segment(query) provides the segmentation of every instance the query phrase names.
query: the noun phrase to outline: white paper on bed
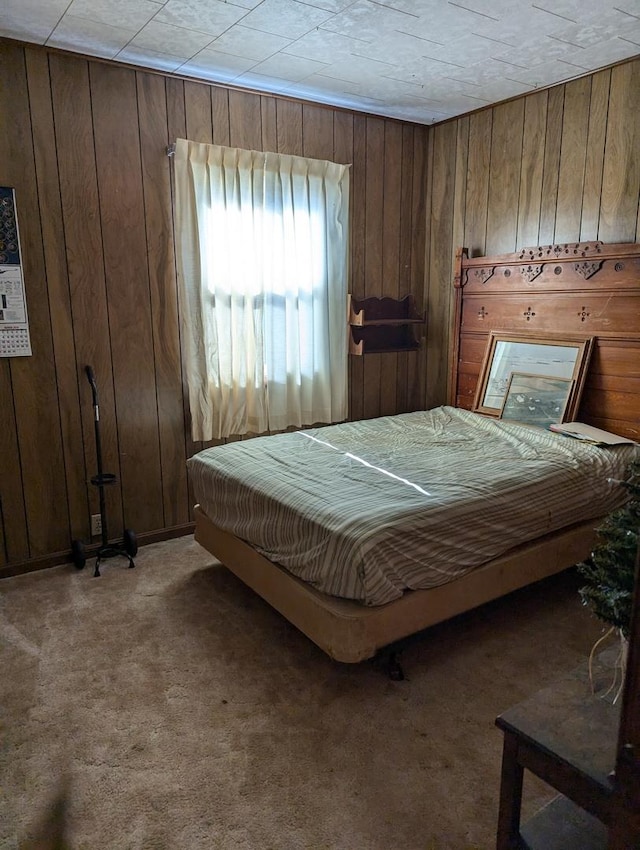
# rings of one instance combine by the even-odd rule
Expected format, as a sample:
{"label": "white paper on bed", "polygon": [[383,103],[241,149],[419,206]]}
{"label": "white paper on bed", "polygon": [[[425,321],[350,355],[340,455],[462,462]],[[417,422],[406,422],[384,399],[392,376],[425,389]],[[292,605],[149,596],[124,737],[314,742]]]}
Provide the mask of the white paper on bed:
{"label": "white paper on bed", "polygon": [[550,430],[578,439],[580,439],[601,445],[614,445],[627,444],[636,445],[635,441],[589,425],[579,422],[567,422],[565,423],[554,423],[549,426]]}
{"label": "white paper on bed", "polygon": [[604,515],[625,500],[626,490],[608,480],[623,477],[637,449],[628,445],[603,448],[537,428],[494,419],[451,407],[441,408],[236,442],[205,450],[188,461],[195,498],[214,524],[252,544],[258,551],[327,594],[355,599],[370,605],[380,605],[400,597],[405,590],[441,585],[520,544],[570,524]]}

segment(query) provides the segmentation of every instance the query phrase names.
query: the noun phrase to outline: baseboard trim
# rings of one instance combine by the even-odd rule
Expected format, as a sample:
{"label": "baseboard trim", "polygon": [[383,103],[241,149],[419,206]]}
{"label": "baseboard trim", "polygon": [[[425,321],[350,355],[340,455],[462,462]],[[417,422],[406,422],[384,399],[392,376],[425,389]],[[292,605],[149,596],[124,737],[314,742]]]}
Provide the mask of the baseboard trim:
{"label": "baseboard trim", "polygon": [[[0,567],[0,579],[7,578],[49,568],[71,562],[71,549],[65,551],[6,565]],[[185,524],[143,533],[136,535],[138,544],[140,546],[188,535],[194,532],[195,524],[191,522]],[[87,560],[91,558],[99,547],[101,543],[87,544],[86,549]]]}

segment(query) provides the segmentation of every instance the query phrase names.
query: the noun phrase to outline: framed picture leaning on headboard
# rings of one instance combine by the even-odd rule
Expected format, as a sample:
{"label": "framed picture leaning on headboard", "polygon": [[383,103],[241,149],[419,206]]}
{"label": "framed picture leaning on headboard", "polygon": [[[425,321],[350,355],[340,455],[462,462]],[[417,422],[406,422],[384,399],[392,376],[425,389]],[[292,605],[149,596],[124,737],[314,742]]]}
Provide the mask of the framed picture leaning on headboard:
{"label": "framed picture leaning on headboard", "polygon": [[562,379],[570,382],[569,391],[562,417],[554,421],[574,418],[579,406],[589,360],[593,346],[593,338],[563,337],[529,335],[525,336],[491,332],[480,373],[474,403],[472,409],[477,412],[498,417],[501,415],[513,373]]}

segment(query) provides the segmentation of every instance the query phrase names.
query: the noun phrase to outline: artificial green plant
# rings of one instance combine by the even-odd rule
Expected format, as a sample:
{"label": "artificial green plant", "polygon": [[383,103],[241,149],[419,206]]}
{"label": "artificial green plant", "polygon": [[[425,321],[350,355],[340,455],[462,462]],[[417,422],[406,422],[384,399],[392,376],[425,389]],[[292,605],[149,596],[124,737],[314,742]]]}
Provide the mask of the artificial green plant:
{"label": "artificial green plant", "polygon": [[630,464],[628,479],[619,483],[629,490],[630,498],[624,505],[610,514],[597,530],[598,541],[589,559],[578,565],[578,572],[585,580],[585,585],[578,590],[583,603],[591,608],[599,619],[620,631],[624,637],[629,637],[635,575],[635,566],[640,528],[640,457]]}

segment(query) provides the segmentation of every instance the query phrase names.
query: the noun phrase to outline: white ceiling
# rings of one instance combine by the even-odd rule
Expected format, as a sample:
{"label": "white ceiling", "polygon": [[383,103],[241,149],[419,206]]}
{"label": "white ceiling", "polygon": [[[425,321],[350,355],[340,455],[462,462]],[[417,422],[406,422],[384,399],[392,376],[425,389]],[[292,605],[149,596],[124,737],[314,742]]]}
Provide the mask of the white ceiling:
{"label": "white ceiling", "polygon": [[383,0],[0,0],[0,35],[192,77],[424,123],[437,122],[501,100],[574,77],[640,53],[640,0]]}

